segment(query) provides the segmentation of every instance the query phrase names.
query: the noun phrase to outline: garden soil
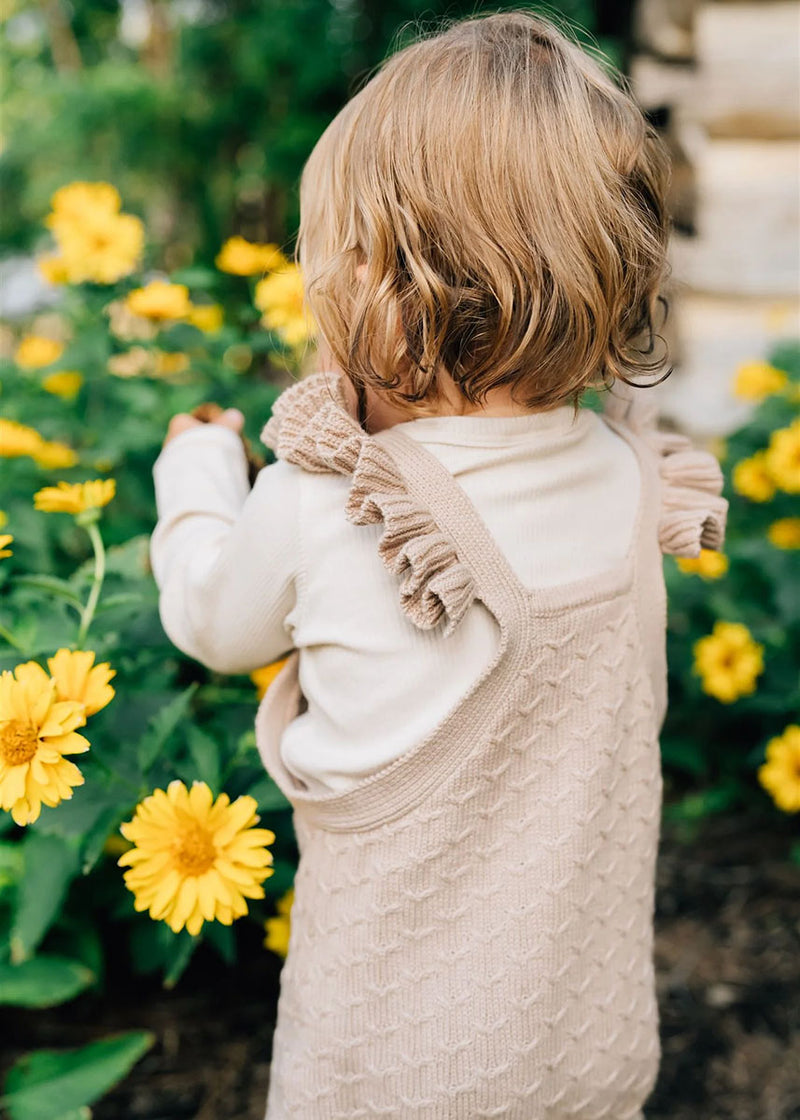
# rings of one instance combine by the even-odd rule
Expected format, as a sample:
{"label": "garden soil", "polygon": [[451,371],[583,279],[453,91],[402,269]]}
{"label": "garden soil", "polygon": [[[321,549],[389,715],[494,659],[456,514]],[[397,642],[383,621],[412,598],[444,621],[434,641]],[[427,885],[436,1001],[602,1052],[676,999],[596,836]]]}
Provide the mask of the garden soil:
{"label": "garden soil", "polygon": [[[789,835],[769,822],[732,818],[705,823],[692,837],[664,825],[658,869],[656,965],[658,972],[663,1057],[659,1080],[645,1113],[647,1120],[800,1120],[800,868],[788,862]],[[158,1041],[126,1080],[93,1109],[94,1120],[263,1120],[268,1081],[270,1041],[275,1019],[280,959],[263,949],[257,927],[243,929],[241,960],[229,970],[210,951],[200,950],[176,990],[167,992],[154,980],[127,977],[112,960],[105,996],[86,995],[66,1007],[46,1012],[2,1011],[0,1036],[14,1040],[14,1055],[36,1047],[76,1046],[115,1031],[142,1027],[154,1032]]]}

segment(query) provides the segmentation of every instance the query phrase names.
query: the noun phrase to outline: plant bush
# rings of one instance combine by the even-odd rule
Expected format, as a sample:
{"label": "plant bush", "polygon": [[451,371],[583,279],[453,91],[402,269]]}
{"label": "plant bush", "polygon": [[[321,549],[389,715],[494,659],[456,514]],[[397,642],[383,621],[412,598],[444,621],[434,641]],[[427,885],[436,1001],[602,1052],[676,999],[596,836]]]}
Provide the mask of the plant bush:
{"label": "plant bush", "polygon": [[[160,973],[166,986],[176,984],[200,942],[206,941],[229,963],[236,957],[236,918],[266,925],[266,945],[285,957],[297,854],[289,805],[261,766],[252,734],[258,691],[268,687],[274,665],[251,678],[219,677],[180,655],[162,633],[148,560],[148,538],[155,520],[151,473],[170,416],[209,400],[242,408],[253,442],[288,374],[296,371],[310,328],[302,310],[298,275],[274,246],[232,240],[220,249],[217,269],[190,266],[156,278],[141,274],[143,234],[109,185],[78,183],[56,194],[47,222],[57,244],[41,265],[62,292],[57,310],[34,319],[0,368],[3,406],[0,434],[4,503],[0,533],[0,669],[6,670],[0,689],[0,854],[0,1003],[33,1008],[53,1007],[103,982],[105,937],[125,938],[133,971]],[[665,560],[671,607],[669,641],[671,706],[662,741],[670,813],[688,821],[746,804],[787,815],[800,809],[800,732],[794,723],[800,700],[800,591],[796,578],[800,476],[800,347],[786,344],[765,361],[742,366],[734,387],[755,400],[752,417],[720,447],[731,506],[725,556],[704,554],[698,561]],[[5,1103],[13,1120],[56,1119],[90,1103],[134,1062],[152,1040],[138,1032],[73,1052],[42,1052],[17,1064],[6,1079]],[[25,788],[9,774],[33,749],[21,725],[36,722],[41,766]],[[213,866],[209,852],[227,821],[225,856],[238,867],[238,878],[198,878]],[[53,1092],[66,1079],[70,1094]]]}

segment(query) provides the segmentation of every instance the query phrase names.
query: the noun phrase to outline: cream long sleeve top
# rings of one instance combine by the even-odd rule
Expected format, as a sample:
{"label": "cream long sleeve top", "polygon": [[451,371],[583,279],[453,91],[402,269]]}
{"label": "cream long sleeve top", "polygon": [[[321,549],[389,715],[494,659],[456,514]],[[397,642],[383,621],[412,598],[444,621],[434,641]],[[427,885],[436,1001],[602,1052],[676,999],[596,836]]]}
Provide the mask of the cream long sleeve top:
{"label": "cream long sleeve top", "polygon": [[[353,525],[342,515],[350,482],[340,475],[308,472],[282,459],[262,469],[251,492],[239,436],[219,426],[204,424],[174,438],[153,467],[159,519],[151,543],[152,566],[160,592],[160,613],[165,630],[179,650],[224,674],[251,672],[296,648],[301,652],[300,682],[309,707],[285,729],[280,752],[287,769],[312,792],[345,791],[421,742],[467,693],[496,653],[499,635],[496,622],[480,601],[472,604],[460,628],[444,642],[440,632],[417,629],[397,607],[396,577],[382,565],[377,549],[380,525]],[[550,588],[612,569],[623,560],[630,543],[640,488],[639,472],[632,448],[594,412],[582,408],[576,419],[569,405],[547,412],[508,417],[444,416],[411,420],[394,427],[428,449],[460,483],[522,583],[529,589]]]}

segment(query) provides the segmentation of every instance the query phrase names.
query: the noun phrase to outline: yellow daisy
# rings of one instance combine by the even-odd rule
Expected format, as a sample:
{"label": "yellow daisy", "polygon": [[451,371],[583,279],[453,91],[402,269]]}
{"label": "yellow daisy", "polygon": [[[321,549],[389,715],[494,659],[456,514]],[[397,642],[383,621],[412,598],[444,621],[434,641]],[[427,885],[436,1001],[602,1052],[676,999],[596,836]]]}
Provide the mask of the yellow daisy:
{"label": "yellow daisy", "polygon": [[71,484],[63,481],[58,483],[56,487],[45,487],[34,494],[34,505],[37,510],[48,512],[64,512],[72,514],[78,514],[90,509],[98,509],[108,504],[115,497],[115,479],[106,479]]}
{"label": "yellow daisy", "polygon": [[800,548],[800,517],[788,517],[777,520],[770,525],[767,531],[768,538],[774,546],[783,549],[795,549]]}
{"label": "yellow daisy", "polygon": [[108,371],[115,376],[127,378],[151,373],[156,365],[153,351],[140,346],[134,346],[128,350],[110,357],[107,363]]}
{"label": "yellow daisy", "polygon": [[749,458],[741,461],[735,465],[732,475],[733,490],[752,501],[763,502],[771,500],[774,496],[776,489],[776,485],[766,458],[766,453],[762,449]]}
{"label": "yellow daisy", "polygon": [[251,672],[250,677],[252,681],[256,686],[258,699],[262,700],[269,686],[277,676],[286,663],[287,657]]}
{"label": "yellow daisy", "polygon": [[782,490],[789,493],[800,493],[800,416],[788,427],[776,430],[772,433],[765,458],[767,468],[775,484]]}
{"label": "yellow daisy", "polygon": [[771,739],[766,746],[766,761],[758,770],[758,778],[761,784],[771,795],[777,807],[788,814],[800,811],[800,726],[793,724],[787,727],[781,735]]}
{"label": "yellow daisy", "polygon": [[132,290],[125,299],[125,305],[132,314],[156,321],[179,320],[188,316],[192,308],[188,290],[185,285],[175,284],[162,280],[154,280],[145,286]]}
{"label": "yellow daisy", "polygon": [[738,367],[733,383],[733,391],[735,396],[746,400],[759,401],[770,395],[780,392],[785,388],[788,379],[785,373],[765,361],[751,361],[742,364]]}
{"label": "yellow daisy", "polygon": [[215,333],[220,330],[223,324],[223,308],[218,304],[192,305],[186,321],[206,333]]}
{"label": "yellow daisy", "polygon": [[0,528],[4,527],[8,522],[8,515],[5,510],[0,510]]}
{"label": "yellow daisy", "polygon": [[185,927],[192,936],[199,933],[204,921],[216,920],[226,925],[247,913],[246,899],[264,898],[263,880],[273,874],[273,855],[265,847],[276,839],[272,831],[253,827],[258,820],[255,798],[242,795],[232,804],[224,792],[215,801],[207,783],[194,782],[190,790],[179,780],[171,782],[166,791],[157,789],[137,806],[133,819],[120,827],[123,836],[136,845],[119,859],[119,865],[130,868],[124,875],[126,885],[135,897],[135,910],[148,912],[153,920],[164,920],[176,934]]}
{"label": "yellow daisy", "polygon": [[41,448],[44,442],[43,438],[35,429],[11,420],[0,418],[0,456],[8,458],[22,456],[31,456]]}
{"label": "yellow daisy", "polygon": [[35,369],[47,366],[58,360],[64,349],[64,343],[53,339],[36,335],[27,335],[21,339],[14,352],[14,361],[22,369]]}
{"label": "yellow daisy", "polygon": [[282,267],[288,263],[284,255],[274,243],[253,243],[240,236],[234,236],[225,242],[215,260],[216,267],[221,271],[231,274],[243,276],[257,275]]}
{"label": "yellow daisy", "polygon": [[63,370],[48,374],[41,383],[44,390],[65,400],[74,400],[83,384],[83,376],[79,371]]}
{"label": "yellow daisy", "polygon": [[55,285],[69,283],[69,270],[60,254],[52,254],[41,258],[36,261],[37,266],[42,277],[49,283]]}
{"label": "yellow daisy", "polygon": [[14,554],[13,552],[8,546],[12,543],[14,539],[13,535],[5,534],[0,534],[0,558],[6,558]]}
{"label": "yellow daisy", "polygon": [[679,558],[677,563],[680,570],[688,574],[697,574],[706,579],[719,579],[728,572],[729,562],[727,556],[719,551],[706,549],[701,549],[700,555],[695,558]]}
{"label": "yellow daisy", "polygon": [[78,223],[70,219],[57,219],[52,226],[59,245],[61,261],[69,282],[76,283],[91,282],[101,284],[111,284],[133,272],[139,263],[144,249],[144,227],[139,218],[128,214],[117,214],[103,209],[86,213]]}
{"label": "yellow daisy", "polygon": [[16,667],[13,674],[5,670],[0,677],[0,808],[9,811],[17,825],[26,825],[38,819],[42,804],[52,807],[72,797],[73,787],[83,784],[84,779],[79,769],[63,755],[87,752],[90,743],[74,730],[86,723],[82,704],[57,699],[55,682],[49,679],[34,661]]}
{"label": "yellow daisy", "polygon": [[183,372],[190,367],[190,359],[186,353],[178,351],[165,351],[159,350],[154,352],[154,362],[151,374],[155,377],[169,377]]}
{"label": "yellow daisy", "polygon": [[271,274],[257,283],[254,295],[255,306],[262,312],[261,322],[265,328],[276,331],[287,346],[296,347],[307,341],[315,329],[313,320],[305,306],[302,273],[298,266],[290,264],[284,268]]}
{"label": "yellow daisy", "polygon": [[764,670],[763,647],[754,641],[747,627],[742,624],[719,621],[714,624],[713,632],[694,643],[694,672],[701,677],[703,691],[724,703],[730,703],[742,696],[755,692],[757,678]]}
{"label": "yellow daisy", "polygon": [[290,888],[276,903],[278,914],[266,920],[265,925],[266,935],[264,942],[264,947],[273,951],[285,959],[287,957],[290,939],[291,923],[290,915],[294,900],[294,888]]}
{"label": "yellow daisy", "polygon": [[53,657],[48,659],[48,666],[52,678],[55,682],[57,695],[59,700],[78,702],[84,705],[86,717],[92,715],[104,708],[114,697],[116,691],[108,682],[117,674],[107,662],[94,665],[95,655],[94,651],[72,651],[62,647]]}
{"label": "yellow daisy", "polygon": [[80,222],[87,216],[97,212],[115,214],[121,209],[121,199],[116,187],[106,181],[74,181],[58,189],[51,198],[51,208],[53,212],[46,220],[46,224],[52,227],[58,220]]}
{"label": "yellow daisy", "polygon": [[52,470],[72,468],[79,462],[79,455],[68,445],[58,441],[48,441],[41,443],[32,455],[37,464],[43,468]]}

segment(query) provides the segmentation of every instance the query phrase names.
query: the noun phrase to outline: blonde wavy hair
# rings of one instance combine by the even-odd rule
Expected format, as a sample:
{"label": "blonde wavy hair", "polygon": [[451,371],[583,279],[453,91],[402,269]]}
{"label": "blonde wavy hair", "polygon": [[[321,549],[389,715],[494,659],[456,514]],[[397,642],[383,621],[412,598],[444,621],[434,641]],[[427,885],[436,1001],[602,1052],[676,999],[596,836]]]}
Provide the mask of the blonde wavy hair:
{"label": "blonde wavy hair", "polygon": [[297,257],[305,273],[308,303],[331,354],[362,396],[366,385],[413,417],[432,413],[441,397],[441,375],[448,374],[466,402],[479,407],[492,389],[507,385],[513,400],[527,410],[545,410],[572,400],[576,408],[583,390],[658,369],[665,359],[654,357],[654,316],[666,276],[669,223],[664,202],[669,170],[664,146],[616,74],[616,80],[551,21],[520,11],[461,21],[396,53],[334,119],[314,149],[303,171]]}

